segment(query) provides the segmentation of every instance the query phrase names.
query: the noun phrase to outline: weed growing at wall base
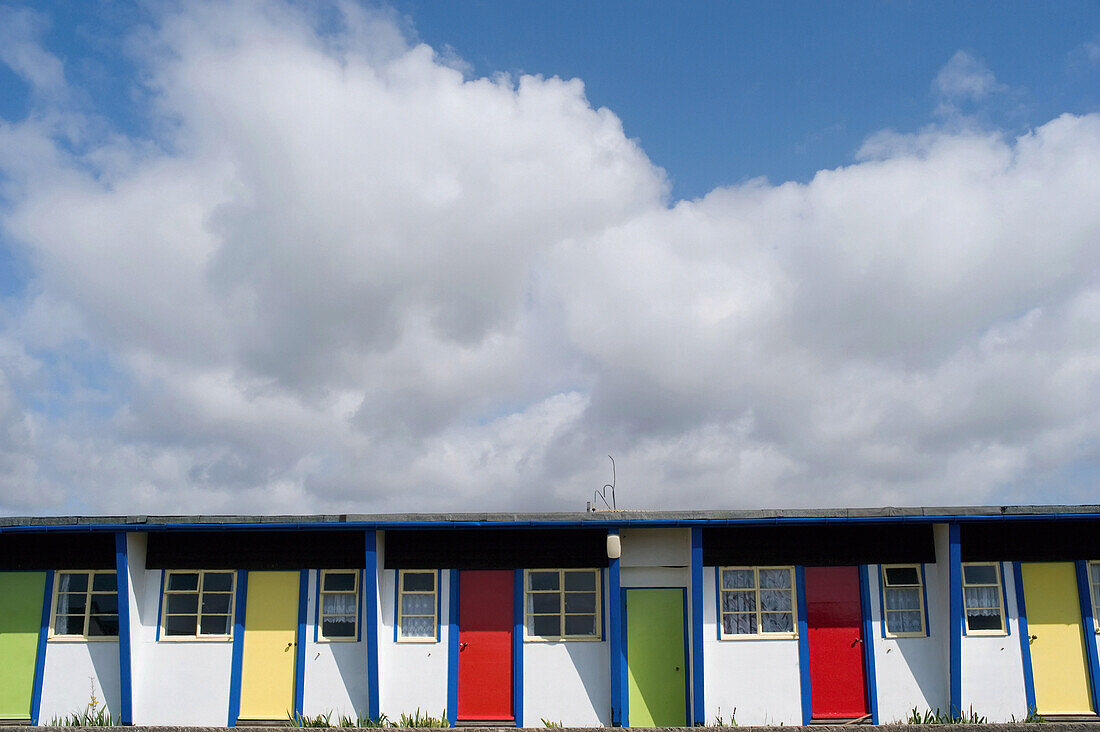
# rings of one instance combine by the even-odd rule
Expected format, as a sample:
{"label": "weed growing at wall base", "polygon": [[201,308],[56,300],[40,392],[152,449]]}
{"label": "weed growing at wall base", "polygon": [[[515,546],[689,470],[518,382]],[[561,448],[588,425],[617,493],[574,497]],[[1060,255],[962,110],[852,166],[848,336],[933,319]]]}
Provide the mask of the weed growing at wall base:
{"label": "weed growing at wall base", "polygon": [[978,714],[971,706],[967,712],[958,716],[953,716],[943,713],[938,707],[934,710],[927,710],[922,713],[915,706],[905,720],[905,724],[922,725],[965,724],[984,724],[988,722],[987,718]]}
{"label": "weed growing at wall base", "polygon": [[100,701],[97,696],[94,680],[91,679],[90,699],[84,710],[62,717],[55,717],[51,719],[50,726],[84,727],[101,726],[114,726],[114,720],[108,711],[105,701]]}
{"label": "weed growing at wall base", "polygon": [[331,721],[333,711],[313,716],[306,716],[289,712],[287,717],[292,726],[302,728],[330,728],[334,727],[349,728],[438,728],[449,727],[445,709],[440,717],[433,717],[417,708],[413,714],[402,713],[397,723],[390,720],[384,713],[377,718],[373,718],[361,716],[353,717],[342,715],[335,726]]}

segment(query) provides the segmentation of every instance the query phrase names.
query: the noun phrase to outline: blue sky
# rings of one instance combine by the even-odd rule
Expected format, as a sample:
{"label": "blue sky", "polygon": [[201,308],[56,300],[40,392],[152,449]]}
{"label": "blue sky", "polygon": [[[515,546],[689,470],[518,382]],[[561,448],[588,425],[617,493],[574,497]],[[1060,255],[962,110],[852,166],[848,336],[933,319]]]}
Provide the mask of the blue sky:
{"label": "blue sky", "polygon": [[0,511],[575,509],[606,480],[606,454],[614,453],[628,506],[655,508],[1068,501],[1094,498],[1100,446],[1100,3],[983,3],[339,2],[0,2]]}

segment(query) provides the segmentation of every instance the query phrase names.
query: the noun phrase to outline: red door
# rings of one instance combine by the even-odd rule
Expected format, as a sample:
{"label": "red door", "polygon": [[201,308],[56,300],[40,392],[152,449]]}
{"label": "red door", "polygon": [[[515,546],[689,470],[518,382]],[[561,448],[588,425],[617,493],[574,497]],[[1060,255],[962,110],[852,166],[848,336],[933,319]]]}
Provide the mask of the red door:
{"label": "red door", "polygon": [[864,669],[859,567],[805,567],[805,594],[807,617],[812,716],[816,719],[852,719],[868,715]]}
{"label": "red door", "polygon": [[465,721],[506,721],[514,719],[512,699],[513,679],[513,644],[514,572],[509,570],[464,571],[459,574],[459,643],[457,719]]}

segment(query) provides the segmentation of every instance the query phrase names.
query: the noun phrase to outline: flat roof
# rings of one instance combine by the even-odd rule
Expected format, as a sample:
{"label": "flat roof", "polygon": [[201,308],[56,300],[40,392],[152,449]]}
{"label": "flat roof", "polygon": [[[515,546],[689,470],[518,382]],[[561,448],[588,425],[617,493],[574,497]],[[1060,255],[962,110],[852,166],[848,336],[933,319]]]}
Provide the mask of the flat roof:
{"label": "flat roof", "polygon": [[28,516],[0,517],[0,532],[44,530],[123,530],[138,531],[214,529],[238,529],[445,528],[555,526],[563,527],[672,526],[786,523],[899,522],[931,523],[956,520],[963,521],[1082,518],[1100,518],[1100,505],[1086,505],[1050,505],[777,509],[711,510],[702,511],[640,510],[522,513],[406,513],[384,514],[252,515],[137,515],[95,516]]}

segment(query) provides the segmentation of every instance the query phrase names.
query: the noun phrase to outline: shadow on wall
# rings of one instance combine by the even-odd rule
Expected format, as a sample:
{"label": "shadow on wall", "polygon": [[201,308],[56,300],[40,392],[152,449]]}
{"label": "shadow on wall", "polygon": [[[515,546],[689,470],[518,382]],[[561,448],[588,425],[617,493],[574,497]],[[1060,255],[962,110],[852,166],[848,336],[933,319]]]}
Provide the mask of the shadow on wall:
{"label": "shadow on wall", "polygon": [[[948,706],[947,690],[944,675],[944,665],[942,655],[942,644],[935,635],[923,638],[898,638],[893,641],[898,651],[905,660],[905,665],[910,671],[929,709],[947,710]],[[881,720],[885,722],[894,720]]]}
{"label": "shadow on wall", "polygon": [[[605,640],[597,643],[587,642],[563,643],[591,705],[601,723],[606,726],[610,726],[610,697],[599,692],[609,690],[610,644]],[[525,720],[529,727],[529,721]]]}
{"label": "shadow on wall", "polygon": [[[368,712],[368,678],[366,658],[366,645],[365,641],[355,642],[332,642],[324,644],[332,654],[339,673],[339,683],[343,684],[351,700],[355,715],[365,716]],[[315,654],[320,651],[314,650]]]}

